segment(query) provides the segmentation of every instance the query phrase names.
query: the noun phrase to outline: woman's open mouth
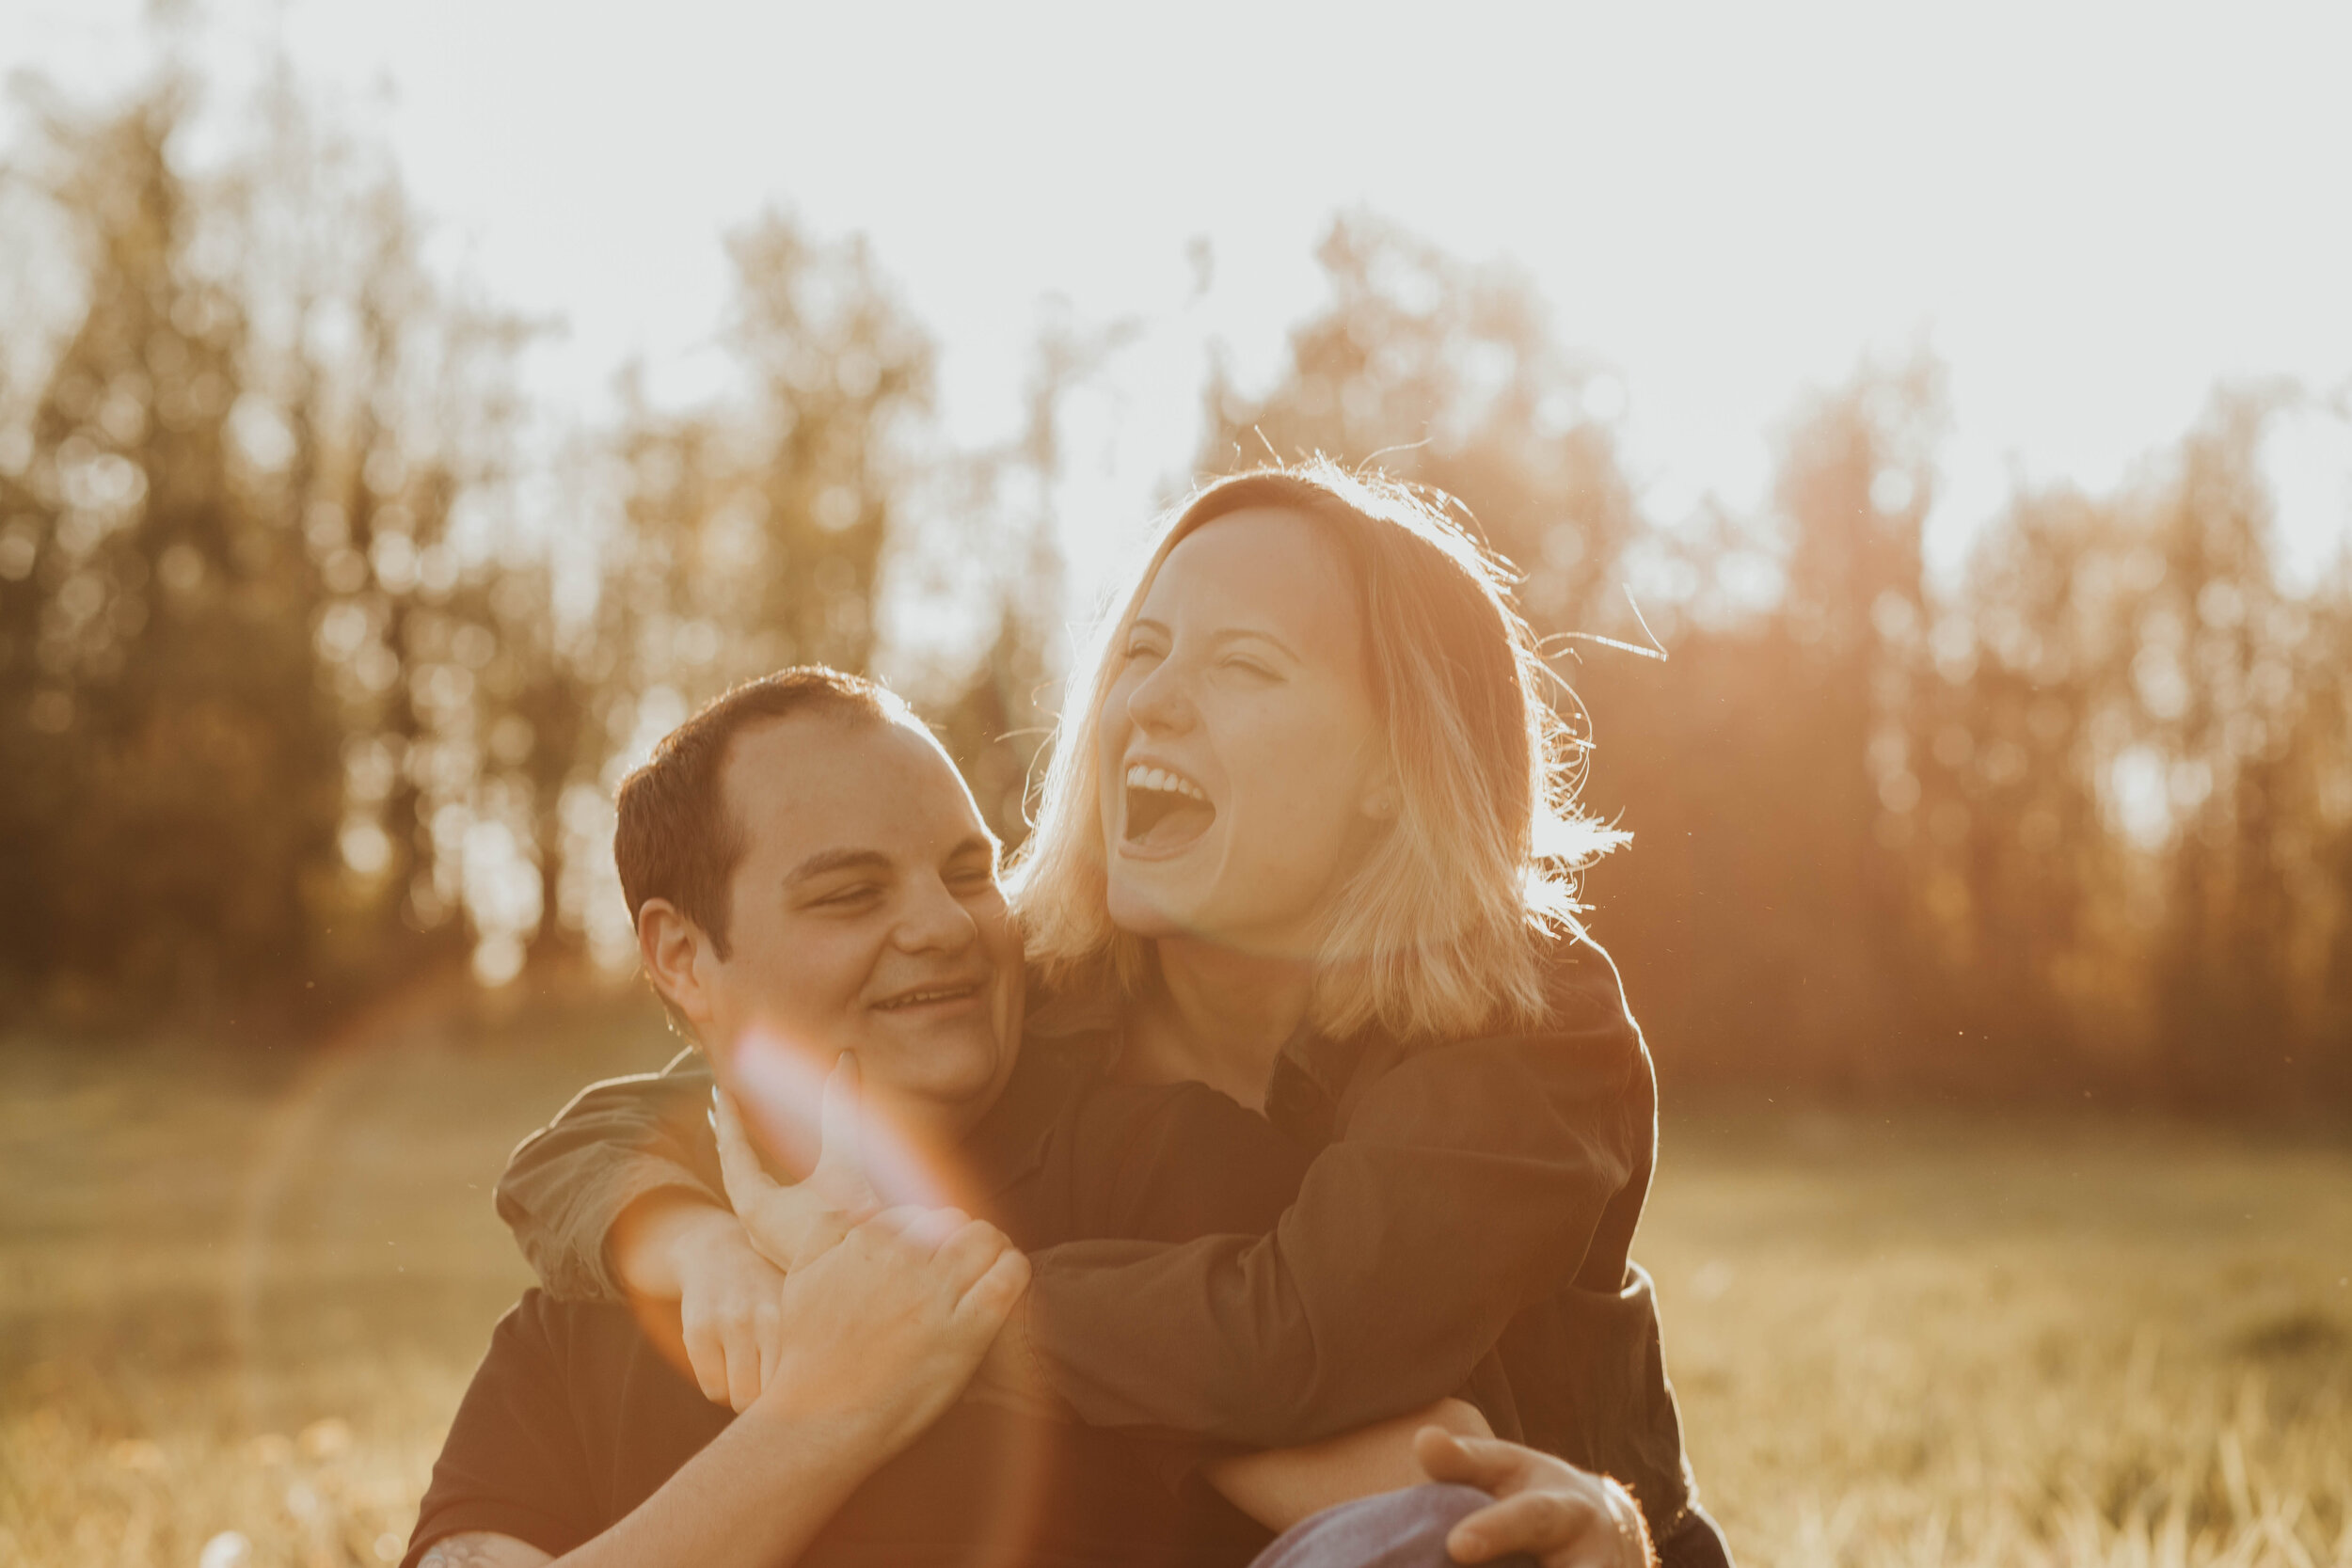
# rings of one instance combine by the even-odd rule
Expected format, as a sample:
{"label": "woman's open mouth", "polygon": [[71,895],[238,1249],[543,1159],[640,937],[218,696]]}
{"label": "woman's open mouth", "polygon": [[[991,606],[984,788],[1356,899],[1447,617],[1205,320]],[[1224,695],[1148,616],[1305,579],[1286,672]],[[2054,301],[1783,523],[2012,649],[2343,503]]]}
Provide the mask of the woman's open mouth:
{"label": "woman's open mouth", "polygon": [[1179,849],[1203,835],[1217,815],[1204,789],[1191,780],[1164,768],[1139,763],[1129,765],[1124,777],[1123,843],[1130,847],[1164,852]]}

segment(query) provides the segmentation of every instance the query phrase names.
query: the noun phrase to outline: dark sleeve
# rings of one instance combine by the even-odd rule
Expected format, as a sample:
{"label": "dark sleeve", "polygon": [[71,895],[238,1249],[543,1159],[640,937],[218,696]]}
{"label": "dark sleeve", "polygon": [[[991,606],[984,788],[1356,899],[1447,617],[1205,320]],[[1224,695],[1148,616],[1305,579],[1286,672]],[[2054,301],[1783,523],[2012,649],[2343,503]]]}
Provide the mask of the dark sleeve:
{"label": "dark sleeve", "polygon": [[606,1245],[613,1223],[628,1205],[649,1193],[672,1189],[724,1208],[726,1204],[707,1115],[713,1080],[699,1053],[682,1053],[662,1072],[607,1080],[584,1089],[546,1127],[527,1137],[515,1150],[496,1188],[497,1209],[546,1290],[566,1300],[618,1300],[623,1293],[610,1268]]}
{"label": "dark sleeve", "polygon": [[604,1527],[587,1485],[592,1471],[569,1403],[563,1353],[546,1297],[532,1291],[501,1319],[461,1404],[432,1474],[402,1568],[412,1568],[434,1544],[456,1534],[484,1531],[513,1537],[558,1557],[594,1537]]}
{"label": "dark sleeve", "polygon": [[1613,1204],[1645,1174],[1654,1129],[1645,1053],[1620,1005],[1546,1032],[1441,1045],[1405,1058],[1361,1094],[1338,1140],[1324,1148],[1270,1234],[1213,1236],[1178,1245],[1109,1241],[1078,1242],[1041,1252],[1019,1321],[1051,1384],[1089,1424],[1270,1447],[1313,1440],[1416,1408],[1458,1391],[1520,1308],[1573,1279]]}

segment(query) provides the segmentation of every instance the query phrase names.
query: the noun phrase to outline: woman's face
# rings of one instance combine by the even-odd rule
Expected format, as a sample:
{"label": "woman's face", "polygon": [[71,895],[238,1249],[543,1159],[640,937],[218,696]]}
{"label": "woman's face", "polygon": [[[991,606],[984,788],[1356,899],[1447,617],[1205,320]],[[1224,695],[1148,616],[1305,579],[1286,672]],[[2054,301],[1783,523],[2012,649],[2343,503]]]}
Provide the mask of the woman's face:
{"label": "woman's face", "polygon": [[1304,957],[1314,915],[1393,798],[1366,673],[1365,628],[1343,562],[1308,517],[1289,509],[1249,509],[1223,515],[1188,533],[1164,560],[1122,646],[1098,728],[1102,822],[1107,849],[1109,913],[1120,927],[1141,937],[1189,935],[1262,955]]}

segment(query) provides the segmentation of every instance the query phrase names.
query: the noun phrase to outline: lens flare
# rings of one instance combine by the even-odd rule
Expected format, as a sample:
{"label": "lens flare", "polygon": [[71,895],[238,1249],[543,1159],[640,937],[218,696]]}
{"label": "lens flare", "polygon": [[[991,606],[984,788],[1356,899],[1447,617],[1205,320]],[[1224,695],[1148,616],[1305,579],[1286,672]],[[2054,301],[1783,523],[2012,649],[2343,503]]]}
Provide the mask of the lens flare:
{"label": "lens flare", "polygon": [[754,1023],[728,1053],[724,1081],[744,1117],[747,1130],[780,1179],[805,1180],[824,1155],[855,1160],[884,1206],[967,1207],[972,1184],[952,1153],[921,1135],[920,1108],[896,1101],[887,1084],[865,1079],[851,1129],[855,1148],[826,1150],[825,1085],[837,1058],[831,1053],[797,1045],[766,1024]]}
{"label": "lens flare", "polygon": [[[882,1206],[952,1207],[992,1220],[989,1192],[958,1150],[957,1123],[940,1108],[895,1092],[893,1085],[866,1073],[853,1101],[836,1085],[830,1108],[826,1090],[837,1053],[802,1044],[764,1022],[748,1027],[716,1065],[754,1143],[779,1180],[805,1180],[823,1160],[830,1169],[859,1169]],[[901,1496],[897,1472],[884,1470],[834,1520],[827,1534],[903,1543],[905,1509],[953,1521],[960,1560],[1008,1567],[1035,1559],[1057,1485],[1073,1482],[1075,1433],[1045,1417],[967,1397],[943,1416],[929,1439],[949,1444],[975,1462],[958,1468],[952,1497]],[[690,1376],[675,1305],[639,1302],[636,1312],[650,1340]]]}

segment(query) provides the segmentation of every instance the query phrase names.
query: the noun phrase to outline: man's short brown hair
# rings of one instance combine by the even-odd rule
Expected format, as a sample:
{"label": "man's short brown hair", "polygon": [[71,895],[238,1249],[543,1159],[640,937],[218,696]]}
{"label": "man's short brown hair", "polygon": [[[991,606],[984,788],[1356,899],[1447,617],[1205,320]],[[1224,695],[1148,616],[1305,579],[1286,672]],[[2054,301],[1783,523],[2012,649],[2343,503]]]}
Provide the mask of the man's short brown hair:
{"label": "man's short brown hair", "polygon": [[729,882],[746,848],[742,827],[728,808],[723,789],[723,764],[734,737],[750,724],[810,712],[924,728],[902,699],[874,682],[823,666],[792,667],[737,686],[704,707],[658,743],[650,759],[625,778],[618,792],[614,856],[633,924],[648,899],[664,898],[708,936],[719,958],[728,958]]}

